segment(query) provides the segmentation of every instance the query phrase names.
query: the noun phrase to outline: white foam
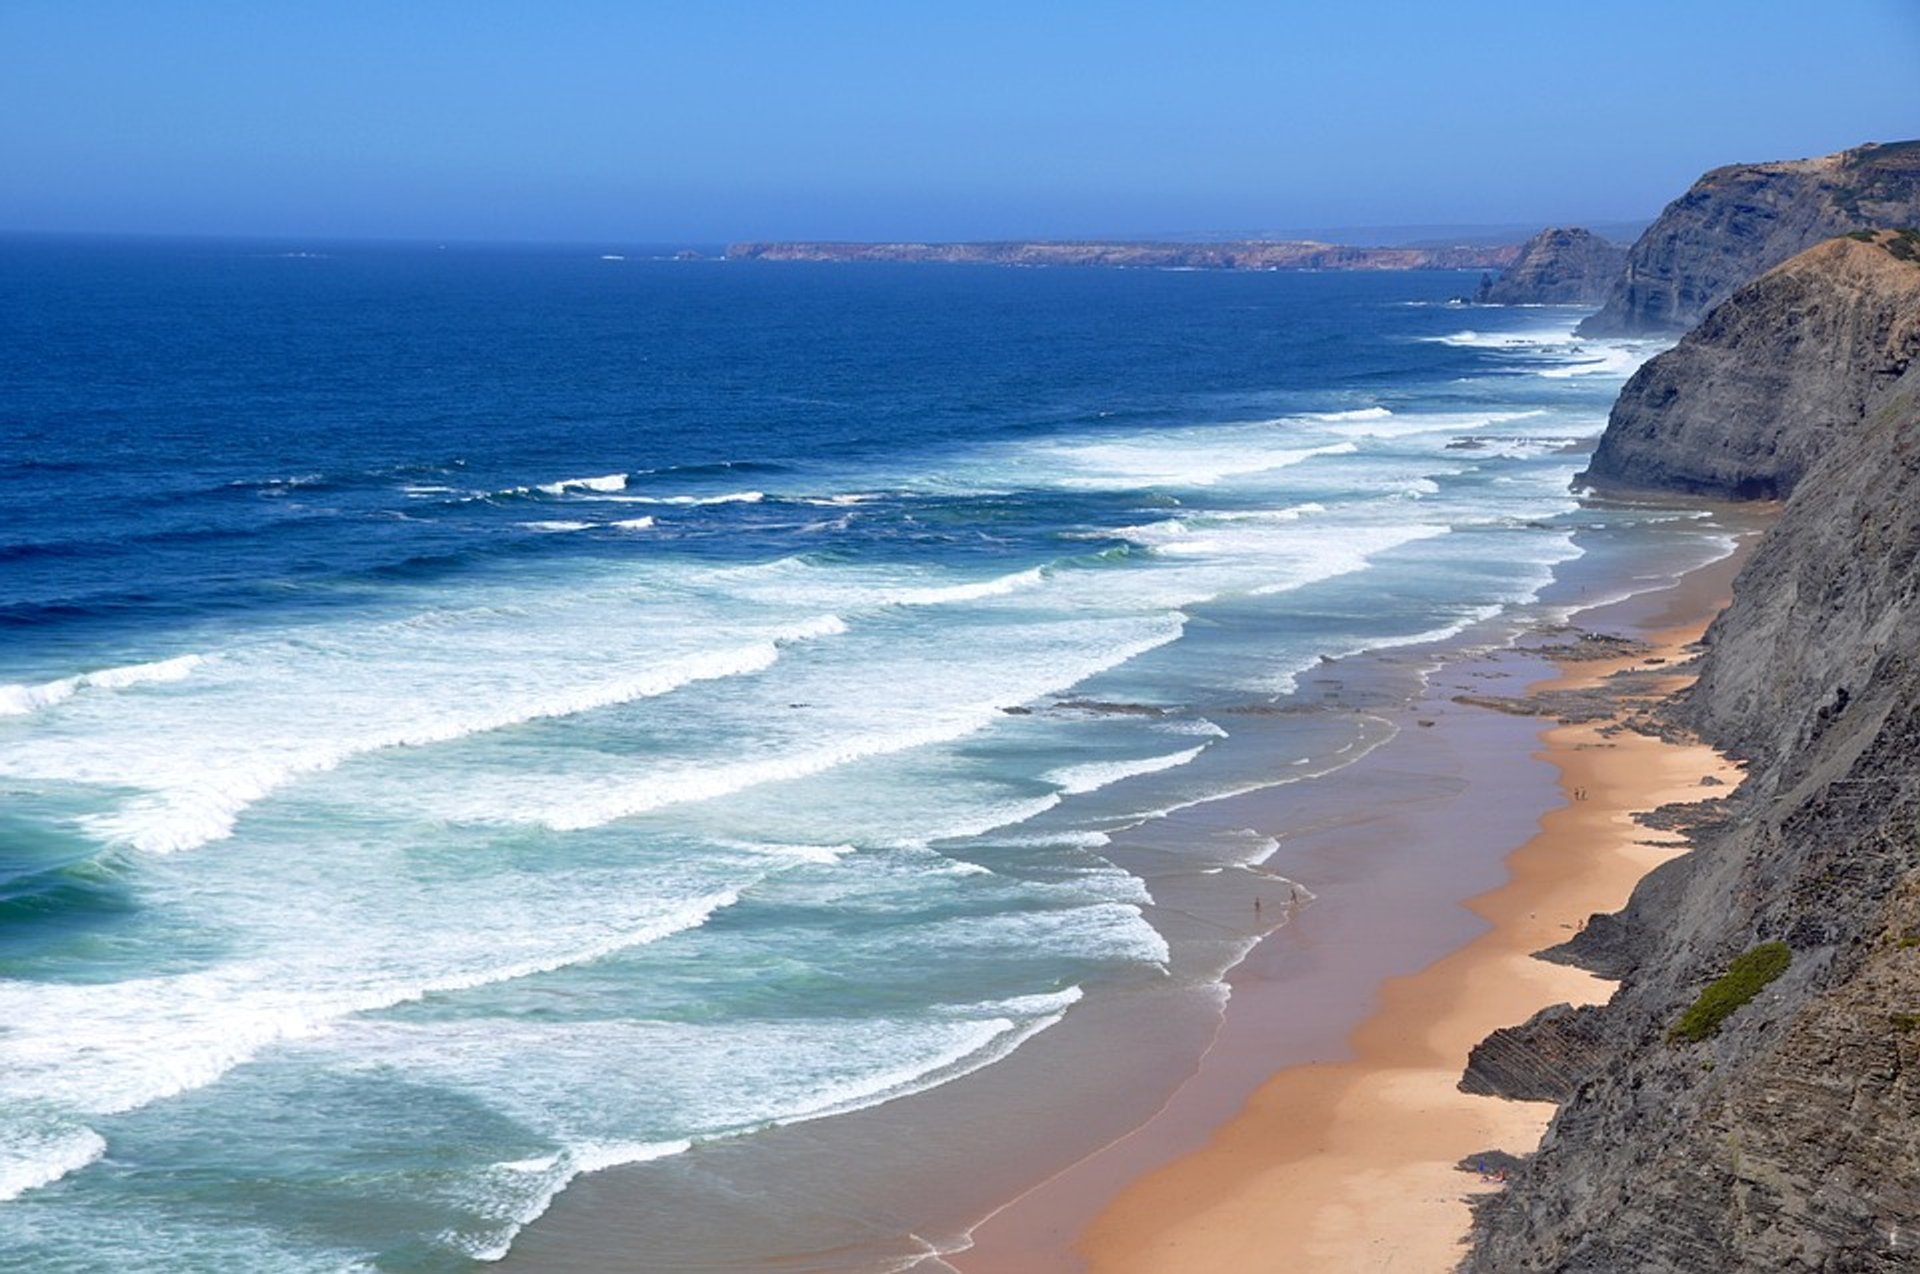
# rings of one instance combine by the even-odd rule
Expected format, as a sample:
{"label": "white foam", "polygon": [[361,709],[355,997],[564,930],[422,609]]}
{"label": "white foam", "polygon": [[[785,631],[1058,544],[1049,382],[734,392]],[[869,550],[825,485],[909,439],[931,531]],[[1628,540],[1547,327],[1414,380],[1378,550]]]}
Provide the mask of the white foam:
{"label": "white foam", "polygon": [[[373,966],[316,972],[311,956],[286,967],[272,962],[238,962],[207,971],[98,984],[0,982],[0,1017],[9,1027],[0,1037],[0,1108],[56,1109],[68,1120],[127,1112],[212,1083],[272,1044],[316,1037],[344,1018],[421,1000],[431,995],[476,989],[576,966],[702,926],[717,911],[738,902],[740,890],[731,889],[689,899],[618,926],[602,924],[596,934],[524,932],[507,949],[518,958],[499,959],[499,934],[466,950],[462,963],[425,973]],[[26,1188],[43,1185],[92,1161],[99,1148],[75,1134],[48,1148],[40,1123],[0,1127],[0,1146],[19,1147],[40,1167],[20,1170]]]}
{"label": "white foam", "polygon": [[854,762],[964,737],[996,721],[1002,715],[998,704],[988,703],[945,714],[938,721],[915,727],[875,732],[765,759],[727,764],[698,763],[665,768],[628,782],[617,789],[580,793],[572,801],[530,814],[526,819],[559,831],[575,831],[672,806],[703,802],[767,784],[810,777]]}
{"label": "white foam", "polygon": [[996,662],[988,668],[998,683],[979,686],[999,691],[988,699],[934,701],[881,718],[910,722],[879,729],[857,729],[822,742],[790,747],[765,757],[729,762],[683,762],[639,770],[625,776],[565,775],[528,784],[524,798],[497,809],[494,817],[511,822],[535,822],[559,831],[576,831],[669,807],[704,802],[766,785],[815,776],[860,761],[953,741],[1007,720],[1002,706],[1057,692],[1176,639],[1186,623],[1179,615],[1161,615],[1135,627],[1133,637],[1082,650],[1074,657],[1062,655],[1052,667],[1000,669]]}
{"label": "white foam", "polygon": [[[534,1125],[571,1124],[557,1133],[566,1148],[550,1155],[495,1164],[482,1175],[469,1206],[494,1223],[479,1233],[445,1231],[440,1241],[481,1260],[497,1260],[508,1251],[516,1234],[545,1211],[562,1188],[582,1173],[668,1157],[705,1141],[867,1109],[950,1082],[999,1061],[1032,1037],[1057,1023],[1083,994],[1076,986],[1061,991],[968,1005],[934,1005],[920,1022],[862,1019],[696,1025],[646,1022],[577,1023],[542,1026],[443,1023],[411,1029],[382,1023],[363,1037],[390,1066],[459,1083],[491,1078],[494,1068],[512,1067],[525,1084],[501,1094],[510,1113]],[[622,1085],[610,1078],[626,1072],[634,1056],[727,1057],[730,1065],[704,1082],[676,1070],[677,1083],[699,1082],[699,1092],[648,1094],[671,1105],[693,1134],[673,1141],[633,1142],[606,1136],[599,1129],[619,1120]],[[584,1109],[547,1091],[566,1076],[549,1078],[537,1061],[550,1049],[610,1081],[598,1104]],[[484,1068],[478,1077],[462,1073],[475,1063]]]}
{"label": "white foam", "polygon": [[671,496],[626,495],[606,498],[623,503],[686,507],[722,505],[741,503],[758,503],[766,500],[766,493],[755,490],[748,490],[709,496],[695,496],[689,495]]}
{"label": "white foam", "polygon": [[[629,475],[625,473],[613,473],[600,476],[564,479],[554,482],[538,485],[537,489],[546,494],[557,496],[572,492],[582,491],[603,493],[624,490],[628,483]],[[517,487],[518,492],[526,489]]]}
{"label": "white foam", "polygon": [[286,751],[259,749],[203,772],[197,766],[166,789],[134,799],[117,811],[85,817],[82,822],[91,832],[144,851],[163,854],[194,848],[230,835],[241,812],[296,777],[331,770],[351,757],[388,748],[425,746],[541,720],[567,716],[663,695],[696,683],[759,673],[776,664],[783,645],[845,633],[846,625],[838,616],[826,615],[791,625],[757,642],[669,660],[644,670],[613,675],[594,681],[537,692],[519,701],[448,709],[438,716],[411,719],[382,729],[309,742]]}
{"label": "white foam", "polygon": [[85,688],[115,690],[145,684],[176,682],[186,678],[205,661],[204,656],[189,654],[157,661],[104,669],[34,685],[22,684],[0,685],[0,715],[26,715],[63,702]]}
{"label": "white foam", "polygon": [[1573,339],[1571,325],[1551,328],[1508,332],[1484,332],[1468,329],[1445,335],[1419,338],[1422,342],[1442,344],[1455,347],[1511,350],[1528,349],[1567,344]]}
{"label": "white foam", "polygon": [[726,840],[719,843],[749,852],[819,864],[835,863],[845,856],[857,852],[854,845],[845,843],[829,845],[794,843]]}
{"label": "white foam", "polygon": [[1070,489],[1124,491],[1157,488],[1205,488],[1299,466],[1317,458],[1352,454],[1357,445],[1346,440],[1307,447],[1277,448],[1249,445],[1251,440],[1226,430],[1214,438],[1199,430],[1133,441],[1060,445],[1039,449],[1051,472],[1047,475],[1053,484]]}
{"label": "white foam", "polygon": [[984,581],[954,585],[902,590],[889,595],[886,599],[891,604],[917,606],[953,603],[1009,594],[1042,583],[1045,577],[1044,569],[1037,567]]}
{"label": "white foam", "polygon": [[[438,1241],[479,1261],[491,1263],[506,1257],[517,1234],[547,1211],[553,1201],[577,1176],[614,1167],[647,1162],[686,1152],[694,1143],[689,1139],[661,1142],[636,1142],[584,1143],[538,1159],[494,1164],[495,1179],[505,1178],[513,1184],[476,1201],[476,1210],[499,1223],[493,1230],[477,1235],[445,1230]],[[536,1182],[511,1181],[530,1177],[539,1178]]]}
{"label": "white foam", "polygon": [[0,1133],[0,1201],[12,1200],[29,1191],[52,1183],[100,1159],[106,1151],[107,1142],[92,1128],[34,1119],[23,1128],[8,1129]]}
{"label": "white foam", "polygon": [[1653,350],[1643,345],[1627,345],[1606,343],[1601,345],[1596,356],[1584,357],[1563,366],[1541,369],[1537,374],[1545,378],[1560,379],[1589,375],[1605,375],[1628,376],[1652,357]]}
{"label": "white foam", "polygon": [[1338,411],[1303,414],[1295,419],[1325,422],[1376,421],[1392,417],[1394,413],[1385,407],[1373,406],[1365,408]]}
{"label": "white foam", "polygon": [[1077,795],[1092,792],[1129,778],[1183,766],[1197,758],[1210,745],[1202,744],[1193,748],[1159,756],[1119,761],[1094,762],[1061,768],[1046,774],[1046,781],[1057,784],[1066,795]]}
{"label": "white foam", "polygon": [[850,506],[873,502],[885,498],[881,493],[844,493],[822,497],[808,497],[801,499],[802,503],[825,506]]}
{"label": "white foam", "polygon": [[560,533],[580,531],[590,529],[592,524],[586,522],[552,520],[548,521],[530,521],[519,524],[526,529],[550,533]]}
{"label": "white foam", "polygon": [[611,521],[610,526],[617,529],[633,531],[649,529],[655,525],[655,520],[651,515],[634,518]]}
{"label": "white foam", "polygon": [[1156,728],[1165,733],[1221,738],[1231,737],[1229,731],[1212,720],[1205,718],[1196,718],[1189,720],[1173,720],[1159,723]]}

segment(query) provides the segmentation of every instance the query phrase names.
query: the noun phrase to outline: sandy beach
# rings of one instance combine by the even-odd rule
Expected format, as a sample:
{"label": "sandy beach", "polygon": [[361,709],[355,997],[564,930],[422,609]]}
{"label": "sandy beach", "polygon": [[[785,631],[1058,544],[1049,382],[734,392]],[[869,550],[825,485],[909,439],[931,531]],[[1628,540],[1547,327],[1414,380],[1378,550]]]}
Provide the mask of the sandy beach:
{"label": "sandy beach", "polygon": [[[1532,956],[1566,939],[1592,914],[1618,909],[1644,873],[1685,849],[1680,839],[1636,824],[1635,813],[1728,790],[1739,770],[1704,746],[1674,744],[1613,725],[1633,704],[1678,690],[1689,674],[1658,675],[1680,662],[1727,600],[1740,553],[1616,609],[1582,616],[1583,626],[1631,632],[1649,647],[1629,656],[1559,661],[1546,679],[1498,689],[1499,695],[1582,692],[1626,671],[1643,673],[1610,719],[1537,727],[1537,751],[1510,759],[1514,771],[1530,760],[1552,766],[1561,798],[1504,862],[1505,882],[1465,900],[1482,930],[1415,971],[1384,979],[1341,1049],[1306,1058],[1281,1054],[1236,1114],[1225,1114],[1200,1089],[1259,1063],[1251,1054],[1275,1034],[1246,1020],[1269,1010],[1286,985],[1283,969],[1263,1010],[1258,958],[1236,988],[1237,1005],[1200,1076],[1143,1130],[1015,1202],[976,1231],[977,1247],[954,1263],[969,1274],[1078,1268],[1124,1273],[1279,1268],[1291,1271],[1446,1271],[1458,1261],[1469,1222],[1469,1195],[1502,1187],[1460,1167],[1461,1160],[1490,1149],[1523,1155],[1537,1144],[1554,1106],[1463,1094],[1457,1086],[1470,1049],[1495,1028],[1517,1024],[1549,1004],[1602,1002],[1614,984]],[[1445,735],[1469,752],[1477,741],[1515,748],[1506,713],[1441,699],[1473,684],[1549,667],[1517,651],[1494,656],[1492,670],[1442,672],[1423,706],[1423,742]],[[1375,939],[1382,948],[1432,939],[1385,929]],[[1304,923],[1268,945],[1283,949],[1314,929]],[[1470,782],[1492,801],[1500,792],[1482,776]],[[1456,808],[1471,821],[1471,801]]]}
{"label": "sandy beach", "polygon": [[[1508,859],[1511,882],[1469,902],[1494,928],[1457,952],[1382,989],[1379,1008],[1352,1037],[1353,1061],[1295,1068],[1276,1075],[1204,1149],[1140,1180],[1111,1203],[1080,1243],[1092,1270],[1126,1272],[1282,1267],[1301,1271],[1443,1271],[1455,1265],[1469,1220],[1467,1194],[1501,1187],[1456,1167],[1463,1156],[1488,1148],[1523,1154],[1538,1144],[1554,1106],[1462,1094],[1456,1086],[1470,1049],[1493,1029],[1520,1022],[1548,1004],[1600,1002],[1613,984],[1579,970],[1532,958],[1532,953],[1562,941],[1591,914],[1619,908],[1642,875],[1684,848],[1678,837],[1642,828],[1632,816],[1671,802],[1701,798],[1703,779],[1737,782],[1739,771],[1704,745],[1679,745],[1594,722],[1551,727],[1542,734],[1542,755],[1558,768],[1566,803],[1545,816],[1538,834]],[[1594,687],[1615,673],[1677,662],[1724,603],[1724,570],[1698,573],[1672,592],[1669,626],[1652,634],[1652,655],[1563,664],[1561,677],[1531,688],[1536,692]],[[1683,673],[1656,683],[1664,694],[1686,683]]]}

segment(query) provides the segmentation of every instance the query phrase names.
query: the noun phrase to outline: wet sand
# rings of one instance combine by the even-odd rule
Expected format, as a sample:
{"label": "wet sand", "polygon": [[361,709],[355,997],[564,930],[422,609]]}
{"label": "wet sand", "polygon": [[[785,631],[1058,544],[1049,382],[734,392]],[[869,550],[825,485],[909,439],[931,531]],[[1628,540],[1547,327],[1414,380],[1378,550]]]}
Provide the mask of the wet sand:
{"label": "wet sand", "polygon": [[[1711,752],[1593,723],[1541,728],[1533,755],[1503,730],[1506,714],[1450,702],[1457,693],[1515,695],[1530,664],[1524,649],[1442,672],[1412,714],[1420,722],[1408,744],[1461,760],[1464,792],[1420,807],[1420,817],[1459,820],[1404,829],[1444,861],[1450,840],[1523,845],[1504,860],[1505,881],[1475,892],[1471,853],[1447,898],[1472,893],[1464,912],[1479,922],[1435,952],[1435,917],[1454,911],[1428,895],[1427,920],[1377,893],[1392,882],[1367,880],[1343,908],[1334,889],[1264,945],[1234,977],[1235,1004],[1198,1074],[1143,1128],[1024,1195],[974,1231],[975,1248],[950,1261],[968,1274],[1081,1269],[1123,1272],[1277,1268],[1292,1271],[1449,1271],[1462,1255],[1471,1192],[1501,1188],[1455,1166],[1478,1150],[1530,1151],[1554,1107],[1467,1095],[1456,1088],[1470,1048],[1494,1028],[1517,1023],[1549,1004],[1603,1001],[1612,985],[1578,970],[1533,959],[1531,953],[1565,940],[1592,913],[1618,909],[1641,876],[1682,849],[1677,840],[1636,825],[1633,813],[1727,789],[1702,787],[1707,776],[1737,782],[1738,772]],[[1659,648],[1638,658],[1567,662],[1543,682],[1544,665],[1532,660],[1529,691],[1579,690],[1629,668],[1658,672],[1679,661],[1726,599],[1738,556],[1684,576],[1676,585],[1583,621],[1635,632]],[[1527,836],[1502,830],[1502,785],[1535,764],[1551,766],[1561,797]],[[1305,1030],[1285,1044],[1287,1020],[1315,1011],[1314,987],[1324,1011],[1346,994],[1362,1019],[1340,1047],[1301,1057],[1325,1031]],[[1670,694],[1687,676],[1654,677],[1645,691]],[[1355,993],[1349,978],[1376,973],[1385,962],[1391,972]],[[1313,849],[1310,836],[1291,847],[1293,861]],[[1328,977],[1336,961],[1353,966],[1348,978]]]}
{"label": "wet sand", "polygon": [[[1152,887],[1151,922],[1194,959],[1265,936],[1230,973],[1231,1005],[1222,1020],[1217,995],[1197,994],[1194,979],[1147,972],[1092,989],[1064,1020],[999,1063],[928,1091],[849,1114],[701,1144],[686,1154],[582,1176],[521,1237],[500,1267],[556,1274],[630,1271],[900,1271],[991,1274],[1085,1269],[1103,1235],[1142,1254],[1178,1252],[1234,1208],[1263,1209],[1261,1190],[1294,1190],[1264,1179],[1279,1145],[1309,1177],[1331,1182],[1329,1160],[1306,1160],[1326,1138],[1285,1115],[1283,1137],[1255,1123],[1264,1084],[1350,1061],[1383,991],[1464,949],[1490,928],[1463,900],[1489,894],[1509,878],[1508,857],[1564,799],[1558,770],[1538,751],[1542,720],[1455,703],[1456,695],[1516,695],[1555,673],[1544,655],[1522,648],[1473,655],[1473,637],[1446,650],[1412,648],[1341,659],[1304,678],[1298,698],[1309,712],[1379,714],[1398,728],[1389,741],[1339,773],[1185,808],[1118,837],[1109,856]],[[1700,608],[1655,591],[1580,617],[1584,627],[1636,633],[1679,626]],[[1448,1165],[1496,1142],[1472,1128],[1428,1167],[1444,1246],[1465,1226],[1459,1198],[1475,1181]],[[1223,832],[1257,828],[1282,842],[1267,870],[1218,872],[1193,861],[1191,848]],[[1284,1242],[1251,1261],[1203,1250],[1164,1268],[1298,1268]],[[1576,568],[1558,587],[1564,604],[1621,587],[1617,573]],[[1244,1127],[1243,1159],[1207,1151],[1210,1139]],[[1733,566],[1727,561],[1695,577],[1689,589],[1723,590]],[[1259,736],[1265,717],[1228,721],[1237,738]],[[1306,1098],[1316,1120],[1340,1091],[1329,1086]],[[1294,907],[1285,877],[1304,882],[1317,896]],[[1510,1107],[1536,1135],[1546,1108]],[[1492,1027],[1522,1020],[1533,1010],[1517,1005]],[[1327,1207],[1369,1208],[1365,1194]],[[1460,1066],[1449,1063],[1442,1085],[1449,1093]],[[1370,1268],[1330,1257],[1331,1268]],[[1138,1230],[1109,1230],[1116,1216]]]}

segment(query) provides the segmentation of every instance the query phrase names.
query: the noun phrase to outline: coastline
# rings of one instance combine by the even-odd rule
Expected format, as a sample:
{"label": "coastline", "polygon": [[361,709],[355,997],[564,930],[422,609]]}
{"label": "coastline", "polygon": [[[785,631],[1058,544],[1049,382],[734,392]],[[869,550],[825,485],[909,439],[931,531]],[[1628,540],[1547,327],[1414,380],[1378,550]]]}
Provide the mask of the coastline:
{"label": "coastline", "polygon": [[[1577,969],[1533,959],[1531,953],[1565,940],[1590,914],[1618,909],[1644,873],[1683,850],[1680,841],[1634,824],[1633,813],[1701,795],[1703,778],[1737,782],[1737,771],[1704,746],[1672,744],[1598,721],[1564,726],[1526,719],[1523,734],[1502,733],[1519,719],[1453,699],[1487,692],[1487,679],[1521,680],[1525,694],[1589,689],[1620,670],[1655,671],[1679,662],[1721,607],[1754,535],[1746,533],[1734,553],[1625,600],[1580,610],[1582,626],[1625,632],[1656,648],[1628,657],[1547,662],[1524,645],[1442,668],[1407,717],[1439,728],[1406,732],[1416,745],[1504,749],[1509,782],[1525,760],[1547,766],[1555,797],[1530,830],[1498,840],[1499,760],[1462,780],[1480,799],[1426,806],[1426,816],[1461,816],[1500,846],[1499,875],[1475,889],[1471,868],[1426,910],[1469,913],[1477,925],[1435,950],[1433,928],[1406,932],[1390,923],[1414,913],[1369,899],[1352,912],[1388,920],[1369,945],[1315,903],[1261,946],[1232,979],[1235,1003],[1198,1073],[1144,1126],[1016,1199],[974,1230],[974,1246],[948,1263],[967,1274],[1011,1274],[1068,1269],[1126,1272],[1247,1268],[1284,1259],[1289,1270],[1450,1270],[1462,1253],[1471,1194],[1500,1187],[1459,1170],[1459,1162],[1484,1150],[1531,1151],[1555,1110],[1553,1104],[1466,1095],[1456,1088],[1470,1049],[1495,1028],[1516,1025],[1549,1004],[1604,1001],[1614,985]],[[1315,992],[1297,976],[1304,966],[1326,982],[1330,966],[1371,946],[1391,949],[1402,960],[1360,991],[1344,1036],[1331,1044],[1324,1018],[1289,1040],[1286,1023]],[[1410,831],[1440,851],[1461,829],[1423,825]],[[1684,669],[1640,689],[1670,695],[1690,677]]]}

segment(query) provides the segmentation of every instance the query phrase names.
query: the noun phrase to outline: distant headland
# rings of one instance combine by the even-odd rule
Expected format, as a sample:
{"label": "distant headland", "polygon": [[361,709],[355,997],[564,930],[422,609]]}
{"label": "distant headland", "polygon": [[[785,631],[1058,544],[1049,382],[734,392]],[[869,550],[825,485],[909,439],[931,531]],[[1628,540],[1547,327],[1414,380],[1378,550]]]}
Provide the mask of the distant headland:
{"label": "distant headland", "polygon": [[1420,247],[1373,247],[1340,245],[1310,240],[1249,240],[1203,243],[1141,241],[1043,240],[939,243],[879,243],[811,241],[735,243],[726,248],[726,259],[801,262],[871,262],[977,264],[1035,267],[1062,266],[1214,270],[1499,270],[1511,265],[1520,255],[1520,245]]}

